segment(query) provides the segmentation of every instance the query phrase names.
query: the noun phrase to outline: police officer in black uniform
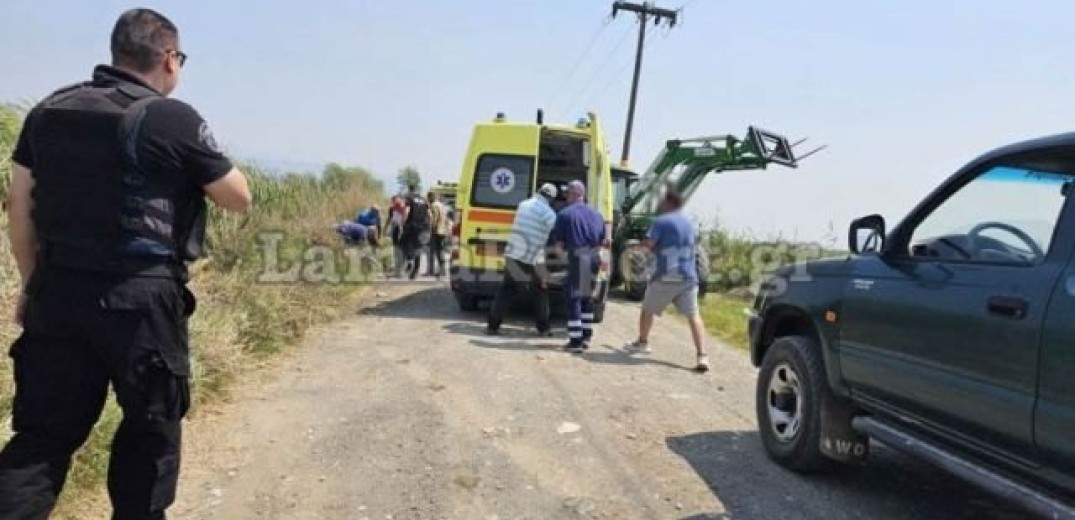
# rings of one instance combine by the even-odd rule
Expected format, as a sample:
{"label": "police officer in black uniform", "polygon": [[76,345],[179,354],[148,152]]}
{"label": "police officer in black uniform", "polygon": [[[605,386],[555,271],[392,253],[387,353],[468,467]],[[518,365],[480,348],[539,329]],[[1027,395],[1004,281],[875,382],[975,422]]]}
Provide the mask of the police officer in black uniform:
{"label": "police officer in black uniform", "polygon": [[24,286],[16,314],[24,330],[12,347],[16,386],[13,415],[14,436],[0,454],[0,519],[39,519],[48,517],[63,486],[73,453],[83,444],[101,412],[110,382],[124,416],[113,442],[107,483],[116,519],[157,519],[173,501],[179,472],[181,420],[189,407],[189,362],[187,321],[196,303],[186,287],[186,263],[202,255],[207,197],[226,210],[244,211],[252,202],[245,178],[221,152],[205,122],[190,105],[166,97],[175,89],[185,60],[176,26],[161,14],[144,8],[122,13],[111,38],[112,66],[97,66],[90,81],[58,90],[29,112],[15,151],[9,202],[11,242]]}
{"label": "police officer in black uniform", "polygon": [[406,211],[401,240],[403,250],[409,270],[408,275],[409,279],[414,280],[419,272],[421,261],[421,251],[429,244],[431,233],[431,215],[428,200],[419,193],[417,185],[409,185],[406,200]]}

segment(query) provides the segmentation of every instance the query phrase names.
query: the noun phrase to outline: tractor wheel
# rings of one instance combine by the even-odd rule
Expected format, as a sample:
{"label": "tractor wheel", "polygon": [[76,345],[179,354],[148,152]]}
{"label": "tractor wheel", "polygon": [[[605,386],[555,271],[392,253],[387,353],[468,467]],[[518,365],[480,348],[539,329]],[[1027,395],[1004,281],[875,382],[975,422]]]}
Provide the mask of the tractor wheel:
{"label": "tractor wheel", "polygon": [[642,301],[645,296],[647,285],[645,282],[625,282],[624,287],[625,294],[629,300],[636,301]]}

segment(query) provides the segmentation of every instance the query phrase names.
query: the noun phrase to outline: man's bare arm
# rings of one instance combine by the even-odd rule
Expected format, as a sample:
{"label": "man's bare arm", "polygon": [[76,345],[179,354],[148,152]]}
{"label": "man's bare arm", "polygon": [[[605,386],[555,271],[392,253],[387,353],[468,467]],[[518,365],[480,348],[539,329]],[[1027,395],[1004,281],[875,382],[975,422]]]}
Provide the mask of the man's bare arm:
{"label": "man's bare arm", "polygon": [[14,162],[12,169],[11,183],[7,202],[10,223],[9,234],[13,252],[23,287],[24,288],[35,268],[38,245],[36,234],[31,217],[33,203],[31,195],[34,183],[31,170]]}
{"label": "man's bare arm", "polygon": [[245,175],[237,168],[232,168],[232,170],[219,179],[205,186],[204,190],[210,199],[218,206],[226,210],[234,212],[245,212],[252,206],[252,198]]}

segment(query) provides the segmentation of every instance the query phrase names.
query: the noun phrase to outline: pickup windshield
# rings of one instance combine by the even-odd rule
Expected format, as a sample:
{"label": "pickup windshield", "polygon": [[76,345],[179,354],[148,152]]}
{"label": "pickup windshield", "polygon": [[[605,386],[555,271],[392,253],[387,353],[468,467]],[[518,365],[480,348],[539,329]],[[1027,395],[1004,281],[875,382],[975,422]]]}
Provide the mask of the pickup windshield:
{"label": "pickup windshield", "polygon": [[1019,167],[997,166],[987,170],[957,191],[922,221],[913,234],[911,255],[974,262],[1028,263],[1033,264],[1042,261],[1049,250],[1058,219],[1073,179],[1072,174],[1042,171]]}

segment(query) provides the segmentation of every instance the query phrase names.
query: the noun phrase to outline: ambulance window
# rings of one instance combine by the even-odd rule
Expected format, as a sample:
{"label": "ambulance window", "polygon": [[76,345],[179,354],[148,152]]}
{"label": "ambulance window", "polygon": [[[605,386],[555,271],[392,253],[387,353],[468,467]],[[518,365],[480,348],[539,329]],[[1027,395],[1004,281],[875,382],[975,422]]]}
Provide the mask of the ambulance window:
{"label": "ambulance window", "polygon": [[521,156],[486,154],[479,158],[474,184],[472,200],[474,205],[498,208],[514,208],[530,196],[534,163],[534,158],[530,156]]}

